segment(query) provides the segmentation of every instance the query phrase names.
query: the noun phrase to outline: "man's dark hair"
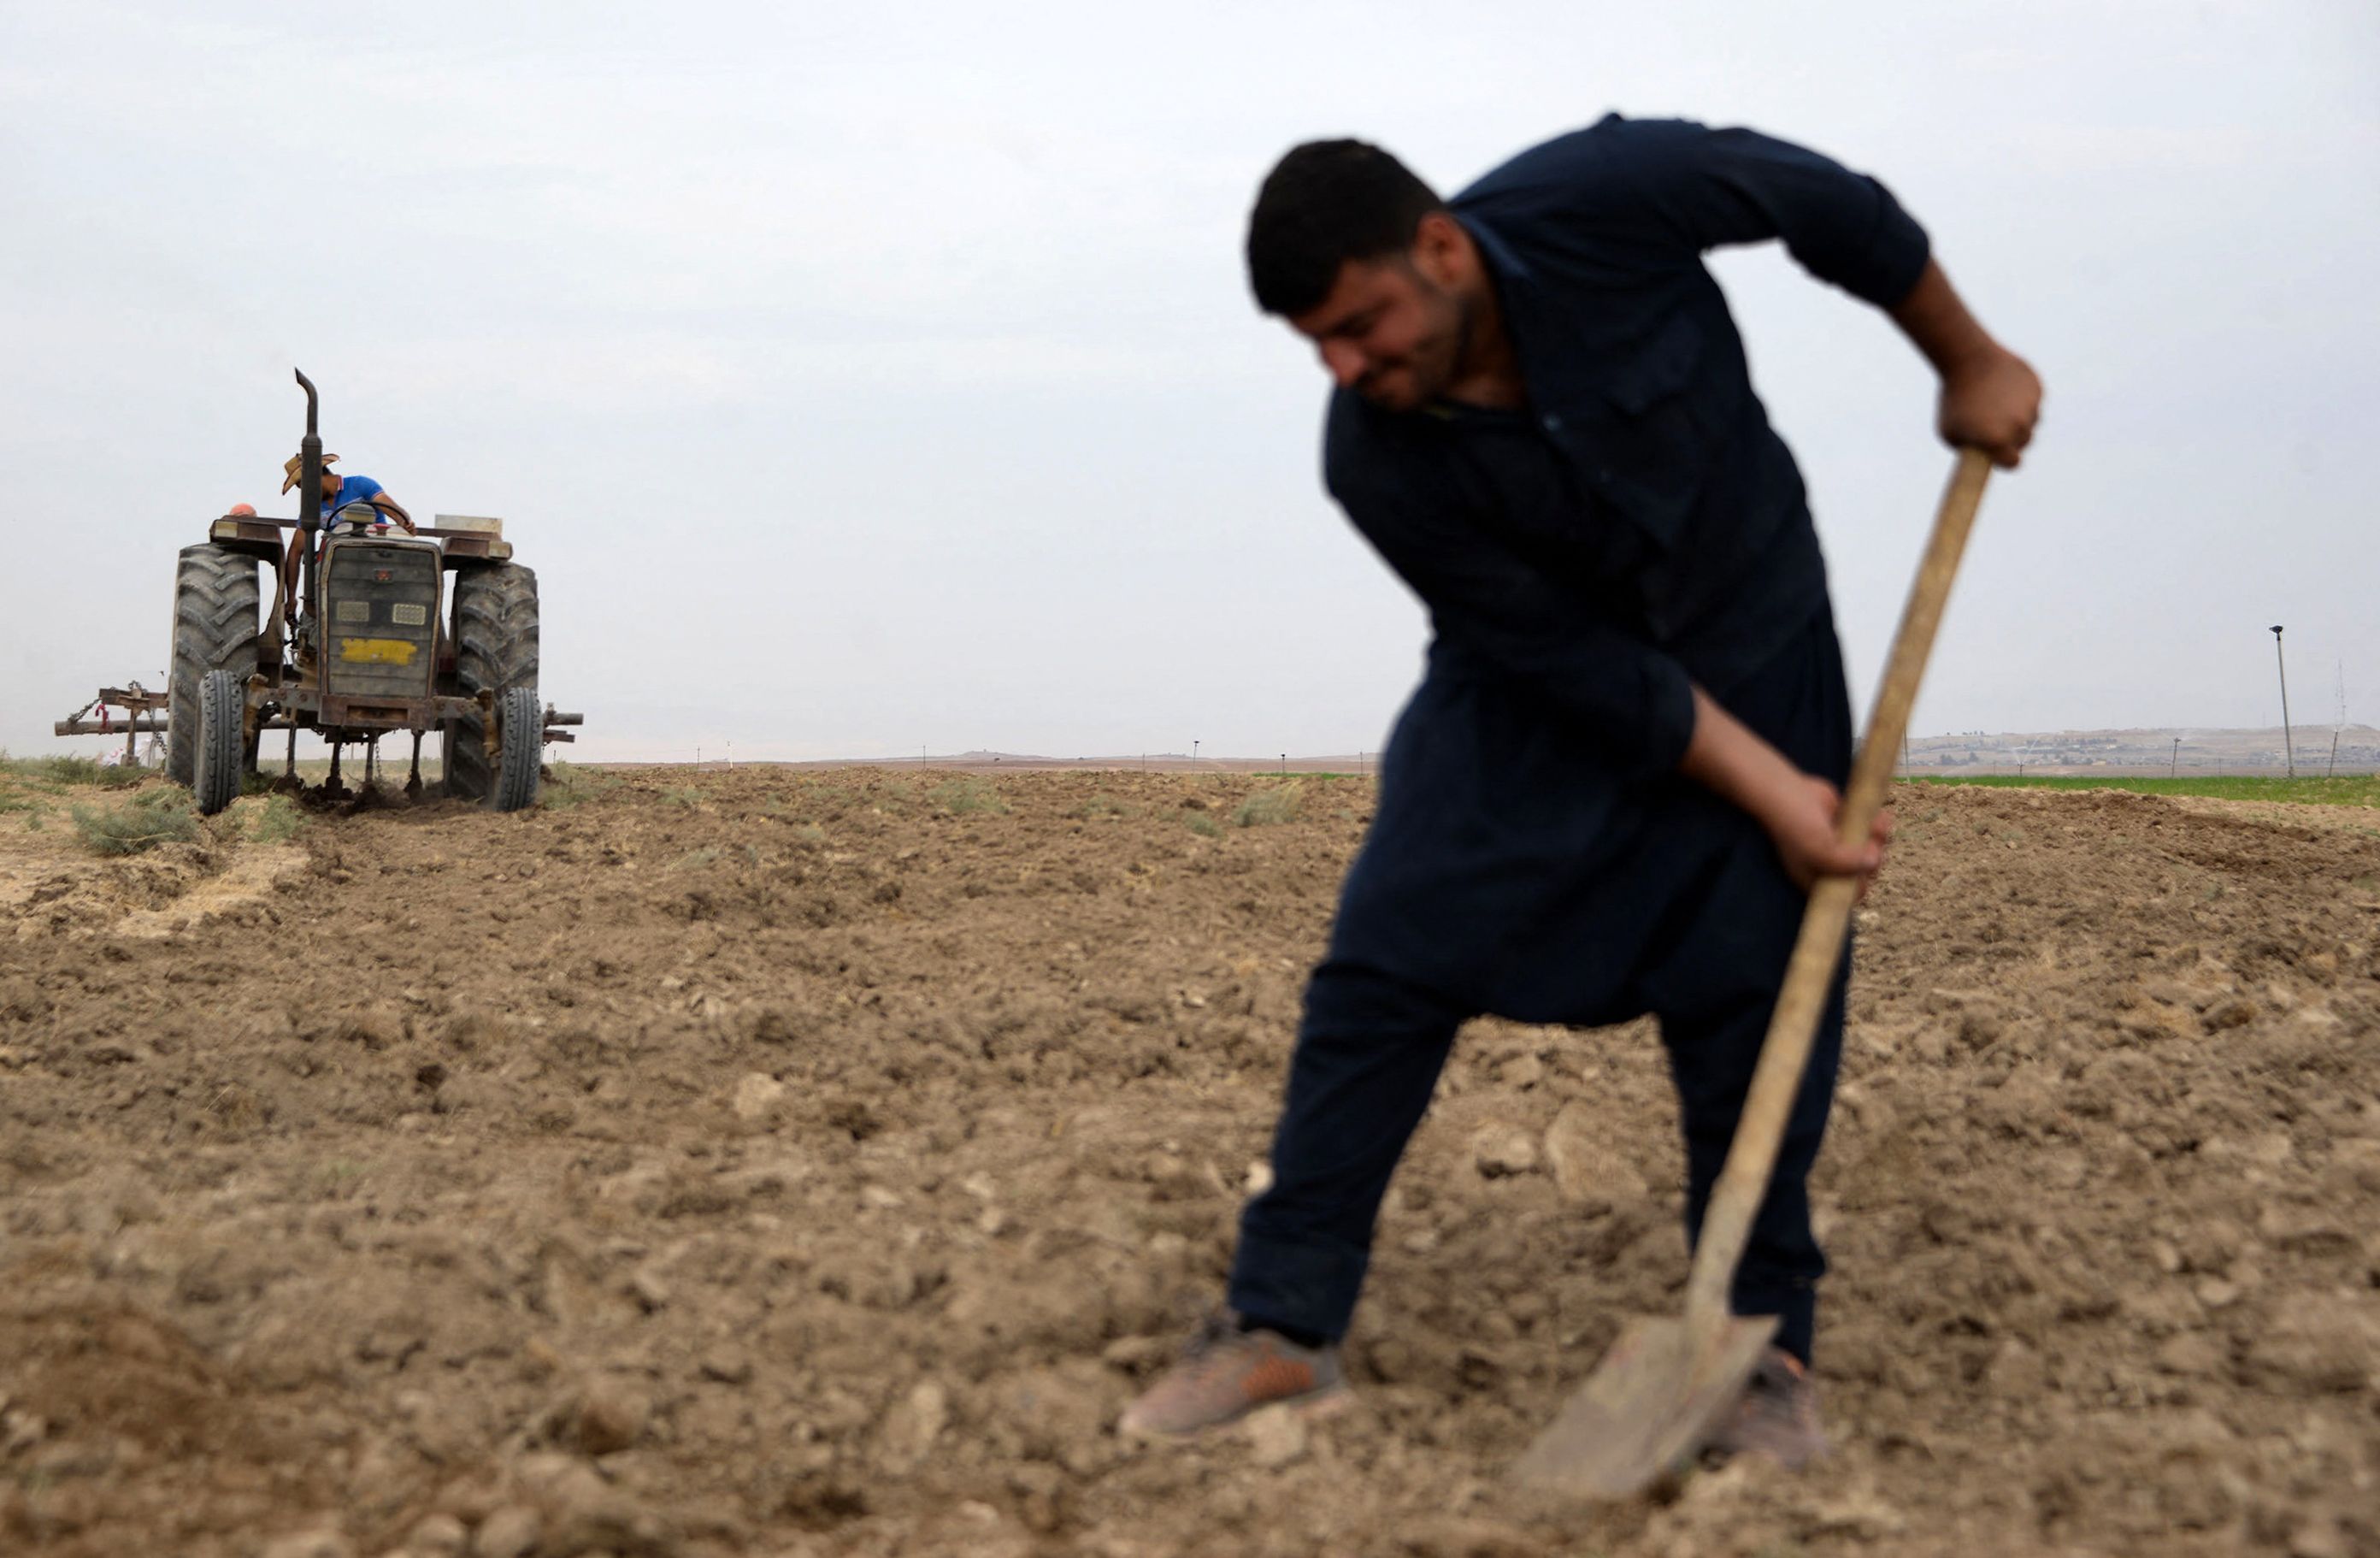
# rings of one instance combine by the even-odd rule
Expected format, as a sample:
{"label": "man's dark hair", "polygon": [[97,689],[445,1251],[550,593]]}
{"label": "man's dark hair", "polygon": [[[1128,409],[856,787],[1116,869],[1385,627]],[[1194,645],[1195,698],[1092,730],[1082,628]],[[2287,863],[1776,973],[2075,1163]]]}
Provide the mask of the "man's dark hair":
{"label": "man's dark hair", "polygon": [[1411,250],[1421,217],[1445,207],[1435,192],[1387,151],[1356,140],[1333,140],[1303,143],[1283,155],[1264,181],[1250,217],[1246,243],[1247,266],[1257,302],[1265,313],[1286,316],[1307,312],[1326,299],[1344,262],[1375,260]]}

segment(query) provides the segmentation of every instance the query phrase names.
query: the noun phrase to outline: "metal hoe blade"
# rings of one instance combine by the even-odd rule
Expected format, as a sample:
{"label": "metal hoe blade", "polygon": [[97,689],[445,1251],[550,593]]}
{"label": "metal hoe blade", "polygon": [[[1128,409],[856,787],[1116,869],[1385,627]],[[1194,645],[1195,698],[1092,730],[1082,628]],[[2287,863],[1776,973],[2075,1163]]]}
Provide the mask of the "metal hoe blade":
{"label": "metal hoe blade", "polygon": [[1524,1485],[1567,1496],[1609,1500],[1630,1497],[1682,1475],[1739,1398],[1778,1325],[1776,1317],[1727,1318],[1714,1328],[1674,1319],[1639,1319],[1630,1323],[1593,1374],[1515,1465],[1512,1475]]}

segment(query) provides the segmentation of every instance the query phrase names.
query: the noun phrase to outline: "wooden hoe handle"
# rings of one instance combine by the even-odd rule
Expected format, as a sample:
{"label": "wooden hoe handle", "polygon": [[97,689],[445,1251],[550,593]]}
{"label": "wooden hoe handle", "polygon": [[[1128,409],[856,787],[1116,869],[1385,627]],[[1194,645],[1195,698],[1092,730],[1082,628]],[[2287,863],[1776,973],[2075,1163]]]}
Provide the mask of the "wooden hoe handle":
{"label": "wooden hoe handle", "polygon": [[[1764,1198],[1846,937],[1858,890],[1855,877],[1826,877],[1814,886],[1730,1149],[1706,1211],[1686,1291],[1689,1326],[1721,1326],[1729,1315],[1729,1294],[1755,1212]],[[1986,454],[1961,450],[1902,617],[1840,813],[1839,837],[1852,846],[1865,842],[1885,797],[1924,672],[1992,466]]]}

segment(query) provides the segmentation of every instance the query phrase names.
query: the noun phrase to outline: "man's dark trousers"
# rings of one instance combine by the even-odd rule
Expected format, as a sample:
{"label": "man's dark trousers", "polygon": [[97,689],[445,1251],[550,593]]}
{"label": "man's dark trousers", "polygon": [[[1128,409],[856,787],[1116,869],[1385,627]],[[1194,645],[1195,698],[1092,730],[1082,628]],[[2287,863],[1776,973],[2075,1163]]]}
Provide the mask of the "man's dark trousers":
{"label": "man's dark trousers", "polygon": [[[1591,734],[1549,728],[1533,700],[1472,668],[1436,660],[1384,759],[1380,814],[1346,883],[1330,955],[1312,978],[1272,1155],[1274,1185],[1245,1209],[1228,1301],[1247,1321],[1333,1339],[1345,1333],[1366,1268],[1378,1208],[1408,1139],[1426,1111],[1458,1025],[1481,1012],[1533,1022],[1599,1026],[1656,1014],[1680,1096],[1687,1150],[1688,1237],[1694,1237],[1737,1121],[1805,901],[1754,820],[1681,777],[1599,781]],[[1810,1226],[1806,1180],[1823,1135],[1840,1055],[1847,951],[1731,1297],[1738,1313],[1781,1315],[1779,1345],[1806,1360],[1811,1355],[1815,1284],[1826,1265]],[[1806,772],[1844,784],[1851,760],[1851,719],[1832,620],[1823,613],[1764,668],[1713,696]]]}

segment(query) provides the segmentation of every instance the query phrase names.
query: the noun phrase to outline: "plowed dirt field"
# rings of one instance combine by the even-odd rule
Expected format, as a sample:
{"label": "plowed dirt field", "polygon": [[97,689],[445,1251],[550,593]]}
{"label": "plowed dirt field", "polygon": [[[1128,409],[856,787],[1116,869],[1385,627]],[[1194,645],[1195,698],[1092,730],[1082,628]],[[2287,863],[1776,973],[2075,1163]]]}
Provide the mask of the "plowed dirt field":
{"label": "plowed dirt field", "polygon": [[2240,812],[2119,795],[1904,789],[1896,860],[1866,907],[1845,1082],[1817,1186],[1832,1257],[1818,1360],[1838,1454],[1800,1479],[1746,1466],[1695,1476],[1672,1498],[1590,1512],[1529,1505],[1498,1479],[1631,1313],[1673,1310],[1683,1274],[1672,1107],[1651,1032],[1475,1026],[1385,1211],[1375,1277],[1348,1350],[1361,1406],[1311,1426],[1275,1416],[1188,1451],[1127,1447],[1110,1425],[1218,1292],[1239,1201],[1265,1146],[1303,982],[1371,804],[1367,781],[1083,773],[1006,777],[743,769],[582,772],[540,811],[503,818],[448,802],[316,819],[285,844],[237,836],[263,803],[246,800],[207,838],[115,861],[81,854],[55,797],[0,820],[0,1552],[108,1555],[1310,1554],[2369,1553],[2380,1551],[2380,836],[2368,811]]}

